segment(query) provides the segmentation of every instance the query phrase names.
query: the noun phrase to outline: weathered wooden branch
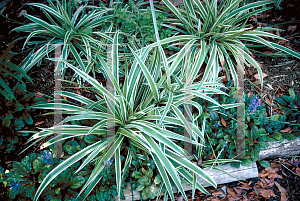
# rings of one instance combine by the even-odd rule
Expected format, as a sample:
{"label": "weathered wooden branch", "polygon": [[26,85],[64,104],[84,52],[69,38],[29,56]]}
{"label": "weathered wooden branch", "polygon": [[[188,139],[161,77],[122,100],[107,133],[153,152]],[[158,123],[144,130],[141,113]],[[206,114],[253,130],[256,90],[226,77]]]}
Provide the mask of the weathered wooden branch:
{"label": "weathered wooden branch", "polygon": [[[242,166],[238,168],[231,167],[229,164],[221,166],[221,168],[231,174],[232,176],[216,170],[210,169],[205,169],[205,170],[217,184],[222,184],[251,178],[258,177],[258,170],[255,162],[253,165],[248,167],[246,166]],[[285,140],[281,142],[269,142],[270,146],[266,149],[261,151],[259,154],[259,161],[269,157],[289,157],[293,155],[297,155],[300,154],[300,138],[296,138],[295,140],[291,141]],[[128,184],[124,192],[125,197],[125,201],[140,200],[140,193],[134,190],[132,196],[131,190],[131,186],[132,185]],[[205,187],[211,186],[210,184],[198,177],[198,181]],[[192,186],[182,184],[184,191],[192,190]],[[178,192],[177,188],[173,186],[174,193]]]}
{"label": "weathered wooden branch", "polygon": [[[258,172],[257,167],[255,162],[252,166],[242,166],[239,168],[235,168],[231,166],[230,165],[230,164],[220,166],[217,168],[221,168],[231,174],[233,176],[229,176],[229,175],[217,170],[211,169],[208,168],[204,169],[209,176],[218,184],[222,184],[237,181],[244,179],[250,179],[248,178],[258,177]],[[131,191],[131,186],[132,185],[128,184],[127,187],[124,192],[125,198],[126,201],[138,200],[142,199],[140,197],[140,193],[137,191],[133,191],[133,197]],[[201,185],[205,187],[211,186],[209,183],[199,177],[197,178]],[[185,191],[192,190],[192,186],[182,184],[182,186]],[[173,188],[174,193],[178,192],[177,188]]]}
{"label": "weathered wooden branch", "polygon": [[284,140],[281,142],[269,142],[269,146],[267,149],[260,151],[259,156],[259,160],[262,160],[269,157],[289,157],[291,156],[300,154],[300,138],[296,138],[296,139],[291,141],[285,140]]}

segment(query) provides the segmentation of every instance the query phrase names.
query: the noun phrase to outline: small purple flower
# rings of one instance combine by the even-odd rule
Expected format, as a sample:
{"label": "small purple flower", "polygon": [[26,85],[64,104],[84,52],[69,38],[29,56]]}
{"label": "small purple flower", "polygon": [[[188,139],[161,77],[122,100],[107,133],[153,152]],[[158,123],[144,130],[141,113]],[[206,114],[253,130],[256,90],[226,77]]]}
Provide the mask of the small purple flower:
{"label": "small purple flower", "polygon": [[260,103],[261,100],[257,97],[253,99],[250,104],[247,110],[248,114],[252,115],[257,109],[259,107]]}
{"label": "small purple flower", "polygon": [[114,160],[115,159],[109,159],[111,160],[104,161],[104,165],[111,166]]}
{"label": "small purple flower", "polygon": [[219,121],[212,126],[216,127],[219,127],[221,125]]}
{"label": "small purple flower", "polygon": [[50,159],[54,157],[53,156],[49,151],[48,153],[45,149],[44,152],[44,154],[40,156],[45,159],[45,163],[50,163],[54,164],[54,162]]}
{"label": "small purple flower", "polygon": [[11,186],[13,190],[19,190],[20,189],[19,184],[15,183],[9,185]]}

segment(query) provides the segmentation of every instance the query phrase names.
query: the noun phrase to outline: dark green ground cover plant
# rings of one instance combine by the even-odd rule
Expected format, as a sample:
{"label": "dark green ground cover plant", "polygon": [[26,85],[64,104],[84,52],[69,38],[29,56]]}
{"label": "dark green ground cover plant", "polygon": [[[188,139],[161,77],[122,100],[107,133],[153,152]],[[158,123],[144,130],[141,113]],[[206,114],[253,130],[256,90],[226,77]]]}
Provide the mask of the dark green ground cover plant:
{"label": "dark green ground cover plant", "polygon": [[[199,119],[207,118],[207,123],[205,128],[208,136],[206,143],[207,146],[203,149],[202,157],[207,160],[212,154],[214,158],[238,158],[238,153],[243,153],[243,157],[239,159],[243,162],[241,163],[232,162],[231,165],[238,168],[240,164],[248,166],[253,164],[258,158],[259,151],[264,149],[269,146],[268,142],[275,141],[282,141],[283,139],[292,140],[299,136],[299,125],[295,121],[295,117],[299,118],[296,111],[287,109],[286,114],[282,115],[277,114],[270,116],[267,115],[265,104],[261,104],[261,100],[253,94],[249,97],[245,96],[245,103],[246,107],[245,114],[245,131],[244,144],[245,142],[244,150],[237,151],[237,145],[238,141],[236,133],[237,133],[237,124],[236,117],[237,113],[236,108],[232,108],[227,111],[223,109],[214,110],[208,109],[208,112],[203,114]],[[236,102],[236,89],[231,87],[233,86],[231,80],[225,85],[229,88],[228,97],[221,95],[214,97],[215,100],[219,100],[220,104],[232,104]],[[288,125],[292,124],[294,119],[295,126],[295,132],[291,133],[283,133],[277,132],[283,129]],[[213,105],[205,103],[207,101],[200,101],[198,104],[203,105],[203,110],[210,108]],[[293,99],[289,98],[283,96],[293,102],[298,102],[290,89]],[[223,124],[221,119],[224,119],[225,125]],[[278,98],[279,101],[284,100]],[[291,114],[292,111],[296,113]]]}
{"label": "dark green ground cover plant", "polygon": [[[10,199],[27,200],[33,200],[36,192],[43,179],[47,176],[47,174],[51,171],[58,165],[62,163],[63,159],[59,159],[54,156],[55,151],[52,145],[49,150],[40,151],[39,153],[33,153],[23,158],[21,162],[14,162],[13,165],[6,174],[0,175],[4,177],[1,182],[5,181],[5,185],[8,189]],[[82,186],[92,171],[93,165],[91,164],[87,166],[77,174],[73,174],[81,164],[79,162],[74,164],[65,172],[54,179],[41,195],[41,200],[50,200],[52,201],[67,200],[71,201],[76,199],[80,191]],[[117,196],[115,181],[114,166],[112,162],[105,163],[106,167],[100,176],[103,176],[103,182],[97,186],[96,190],[89,195],[85,200],[96,200],[103,201],[101,200],[113,201],[115,196]],[[64,143],[64,156],[70,157],[70,156],[86,147],[86,146],[91,140],[87,139],[79,145],[77,141],[73,140]],[[122,189],[125,189],[125,184],[123,181]],[[123,192],[120,197],[124,197]]]}
{"label": "dark green ground cover plant", "polygon": [[28,107],[37,104],[46,103],[46,98],[37,96],[33,93],[27,92],[25,83],[12,81],[14,78],[9,75],[4,73],[3,78],[14,95],[15,99],[9,95],[9,92],[3,90],[3,95],[0,96],[0,109],[1,107],[0,123],[1,127],[0,128],[1,135],[0,142],[0,155],[10,153],[15,150],[15,146],[19,145],[18,140],[23,139],[19,142],[23,142],[29,135],[29,133],[23,133],[19,132],[25,127],[33,124],[32,113],[35,109]]}

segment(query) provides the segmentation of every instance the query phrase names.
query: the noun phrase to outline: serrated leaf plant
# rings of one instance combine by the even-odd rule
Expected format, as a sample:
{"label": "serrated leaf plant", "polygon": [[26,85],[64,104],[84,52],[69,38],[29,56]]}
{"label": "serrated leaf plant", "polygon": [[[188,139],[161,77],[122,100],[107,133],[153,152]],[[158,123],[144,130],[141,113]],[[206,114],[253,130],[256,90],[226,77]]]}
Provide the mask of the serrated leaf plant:
{"label": "serrated leaf plant", "polygon": [[[104,86],[85,72],[64,61],[65,64],[92,86],[91,90],[96,94],[97,100],[92,100],[75,93],[63,91],[61,94],[71,100],[66,102],[42,104],[34,107],[41,109],[54,109],[59,106],[63,114],[70,115],[62,121],[61,134],[49,140],[41,146],[46,147],[58,141],[73,138],[81,138],[94,135],[101,138],[82,150],[74,154],[52,170],[45,178],[37,191],[34,200],[38,199],[45,188],[60,174],[73,164],[82,160],[82,163],[77,172],[91,162],[96,160],[96,166],[80,192],[85,199],[99,181],[103,179],[100,175],[109,160],[114,158],[117,189],[119,197],[121,192],[121,185],[125,171],[129,165],[132,158],[131,151],[121,147],[136,147],[148,153],[154,161],[157,168],[162,178],[162,182],[173,201],[174,199],[171,181],[187,200],[186,194],[180,182],[185,181],[204,192],[208,193],[195,179],[197,175],[216,187],[216,183],[203,170],[190,160],[195,157],[189,154],[185,149],[175,143],[179,142],[186,142],[201,148],[200,142],[204,139],[204,134],[195,123],[196,120],[202,112],[201,106],[192,99],[198,97],[207,100],[220,107],[220,104],[211,98],[211,94],[226,94],[214,87],[221,87],[220,78],[214,82],[210,82],[205,79],[200,81],[196,80],[199,69],[199,58],[191,60],[183,54],[179,54],[175,57],[167,57],[162,49],[146,47],[136,51],[129,47],[134,57],[132,61],[127,62],[121,63],[118,59],[118,32],[114,37],[114,47],[111,54],[112,62],[107,67],[109,86]],[[33,144],[45,138],[54,134],[57,127],[43,129],[30,138],[29,142],[34,140]],[[66,124],[71,122],[86,119],[99,121],[93,126],[83,126]],[[173,127],[183,127],[189,124],[189,138],[171,131]],[[186,106],[186,99],[194,110],[185,109],[192,118],[189,123],[181,110]],[[125,79],[121,80],[119,76],[120,65],[124,65]],[[186,79],[186,75],[191,75],[188,83]],[[126,158],[124,163],[119,159],[122,157]],[[71,103],[72,99],[80,104]],[[216,54],[215,47],[212,54]],[[113,122],[113,131],[110,126]],[[189,61],[193,65],[188,65]],[[187,69],[189,73],[184,73]]]}
{"label": "serrated leaf plant", "polygon": [[[223,67],[229,80],[232,77],[236,86],[239,86],[237,77],[238,71],[243,72],[244,65],[256,67],[260,76],[261,88],[263,87],[262,71],[260,65],[252,56],[250,44],[257,44],[262,45],[271,49],[286,53],[300,59],[300,54],[285,47],[271,40],[287,40],[283,38],[268,32],[276,29],[268,27],[258,27],[247,24],[248,18],[271,8],[270,5],[275,1],[257,1],[241,6],[242,0],[230,0],[226,1],[208,0],[183,0],[183,4],[176,7],[168,0],[162,0],[167,7],[155,6],[165,11],[171,12],[175,17],[170,19],[165,24],[177,31],[177,35],[160,41],[160,43],[157,42],[151,46],[157,46],[160,44],[166,44],[173,43],[173,46],[184,45],[186,54],[196,57],[201,54],[200,65],[204,67],[211,58],[214,61],[206,67],[204,72],[207,73],[212,71],[215,75],[214,80],[217,78],[217,74],[219,67]],[[217,52],[217,55],[212,54],[213,50]],[[185,45],[189,42],[189,46]]]}
{"label": "serrated leaf plant", "polygon": [[[237,112],[236,108],[232,108],[228,110],[218,108],[204,100],[198,100],[199,104],[203,106],[203,110],[207,109],[208,111],[203,113],[200,117],[200,120],[208,117],[205,129],[208,137],[207,137],[205,142],[207,146],[202,149],[203,160],[211,157],[215,158],[219,157],[224,159],[237,157],[237,153],[243,152],[243,156],[240,160],[242,165],[248,166],[253,164],[253,162],[257,161],[259,156],[259,151],[266,149],[271,141],[282,141],[283,139],[294,140],[299,134],[298,125],[290,119],[291,113],[287,113],[284,115],[274,114],[270,116],[267,115],[266,106],[265,104],[261,104],[261,100],[253,94],[249,96],[245,96],[245,135],[242,141],[245,143],[245,147],[238,151],[239,146],[237,146],[239,140],[237,136],[237,122],[236,118]],[[211,97],[223,105],[224,104],[228,105],[237,103],[236,102],[235,94],[237,89],[233,88],[232,80],[226,83],[226,87],[230,87],[228,94],[230,96],[218,95]],[[283,133],[277,132],[279,131],[292,124],[294,129],[292,133],[285,132]],[[231,162],[231,165],[235,167],[239,167],[241,163]],[[223,118],[225,124],[221,122]],[[292,95],[294,94],[290,89]]]}
{"label": "serrated leaf plant", "polygon": [[[54,169],[58,165],[62,162],[62,159],[54,158],[53,155],[53,146],[50,146],[50,150],[44,150],[39,153],[33,153],[23,158],[20,162],[14,161],[13,166],[7,170],[7,173],[3,176],[9,187],[8,191],[9,193],[9,198],[13,199],[24,200],[33,200],[36,192],[40,184],[50,171]],[[75,163],[66,171],[53,180],[50,185],[46,188],[41,197],[46,200],[58,201],[59,200],[68,200],[70,201],[75,199],[80,191],[80,187],[84,184],[85,178],[91,171],[91,166],[87,166],[78,174],[74,175],[74,173],[80,165],[79,163]],[[79,147],[77,142],[71,141],[77,147],[77,151],[81,150],[84,146],[82,143]],[[96,196],[95,194],[91,194],[88,200],[93,200]],[[70,155],[67,152],[66,155]]]}
{"label": "serrated leaf plant", "polygon": [[3,74],[3,79],[7,84],[11,91],[15,99],[9,95],[10,93],[6,91],[2,91],[4,96],[0,95],[0,107],[2,112],[0,115],[0,130],[1,134],[0,141],[0,151],[1,155],[11,153],[15,150],[16,146],[21,144],[20,139],[25,138],[30,134],[27,132],[21,133],[20,131],[26,126],[33,124],[32,113],[35,110],[29,107],[35,104],[45,103],[46,99],[43,97],[38,97],[33,93],[26,91],[26,86],[24,82],[20,82],[10,75],[11,74]]}
{"label": "serrated leaf plant", "polygon": [[[24,61],[25,61],[21,67],[26,72],[30,70],[34,65],[42,63],[42,58],[49,57],[49,54],[59,47],[61,48],[61,55],[56,56],[66,60],[70,59],[78,63],[79,68],[86,73],[92,72],[95,76],[95,71],[105,73],[101,67],[94,65],[98,57],[102,57],[103,50],[106,50],[106,45],[112,42],[111,37],[103,32],[101,25],[114,16],[107,15],[107,13],[110,9],[104,8],[100,9],[94,6],[89,6],[86,4],[81,4],[80,6],[72,0],[56,0],[56,5],[50,0],[48,0],[49,6],[41,3],[28,3],[27,5],[41,9],[46,19],[41,19],[38,17],[27,14],[23,15],[33,22],[13,29],[12,31],[17,31],[28,32],[29,34],[24,43],[23,48],[27,45],[34,45],[34,48]],[[57,71],[58,73],[62,67],[63,78],[66,70],[65,65],[59,65]],[[33,38],[37,38],[37,40],[32,41]]]}

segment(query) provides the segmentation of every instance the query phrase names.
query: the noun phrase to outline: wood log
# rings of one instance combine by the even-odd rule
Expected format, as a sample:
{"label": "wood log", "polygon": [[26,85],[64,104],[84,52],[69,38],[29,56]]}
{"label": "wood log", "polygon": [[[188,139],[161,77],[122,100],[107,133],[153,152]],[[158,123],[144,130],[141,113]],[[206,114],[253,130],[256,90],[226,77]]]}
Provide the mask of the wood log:
{"label": "wood log", "polygon": [[[247,179],[251,178],[258,177],[258,171],[256,163],[251,166],[240,166],[240,168],[234,168],[229,164],[220,166],[221,168],[231,174],[231,176],[222,172],[216,170],[210,169],[204,169],[218,185],[221,184],[228,183],[241,180],[243,179]],[[269,157],[289,157],[293,155],[297,155],[300,154],[300,138],[296,138],[296,139],[292,141],[284,140],[281,142],[269,142],[270,146],[266,149],[259,152],[259,161]],[[131,186],[132,185],[128,184],[124,192],[125,197],[125,201],[140,200],[140,193],[134,190],[132,195],[131,190]],[[208,182],[198,177],[198,180],[202,186],[206,187],[211,186]],[[182,184],[184,191],[192,190],[192,186]],[[175,187],[173,187],[174,194],[178,192],[178,189]]]}
{"label": "wood log", "polygon": [[[216,166],[228,172],[231,175],[229,175],[217,170],[206,168],[204,169],[209,176],[218,184],[230,183],[231,182],[238,181],[243,179],[247,179],[255,177],[258,177],[258,171],[256,163],[255,163],[251,166],[240,166],[240,168],[237,168],[230,166],[230,164],[220,166]],[[139,192],[134,190],[132,195],[131,190],[131,185],[129,184],[128,183],[127,187],[124,192],[125,198],[126,201],[138,200],[142,199],[140,198],[140,194]],[[212,186],[207,182],[199,177],[197,178],[200,184],[205,187]],[[182,184],[182,186],[185,191],[192,190],[192,186],[190,185],[186,185]],[[174,194],[178,192],[177,187],[173,187]]]}
{"label": "wood log", "polygon": [[291,141],[285,140],[284,140],[280,142],[269,142],[269,146],[267,149],[260,151],[259,156],[259,160],[262,160],[269,157],[291,157],[291,156],[300,154],[300,138],[296,138],[296,139]]}

